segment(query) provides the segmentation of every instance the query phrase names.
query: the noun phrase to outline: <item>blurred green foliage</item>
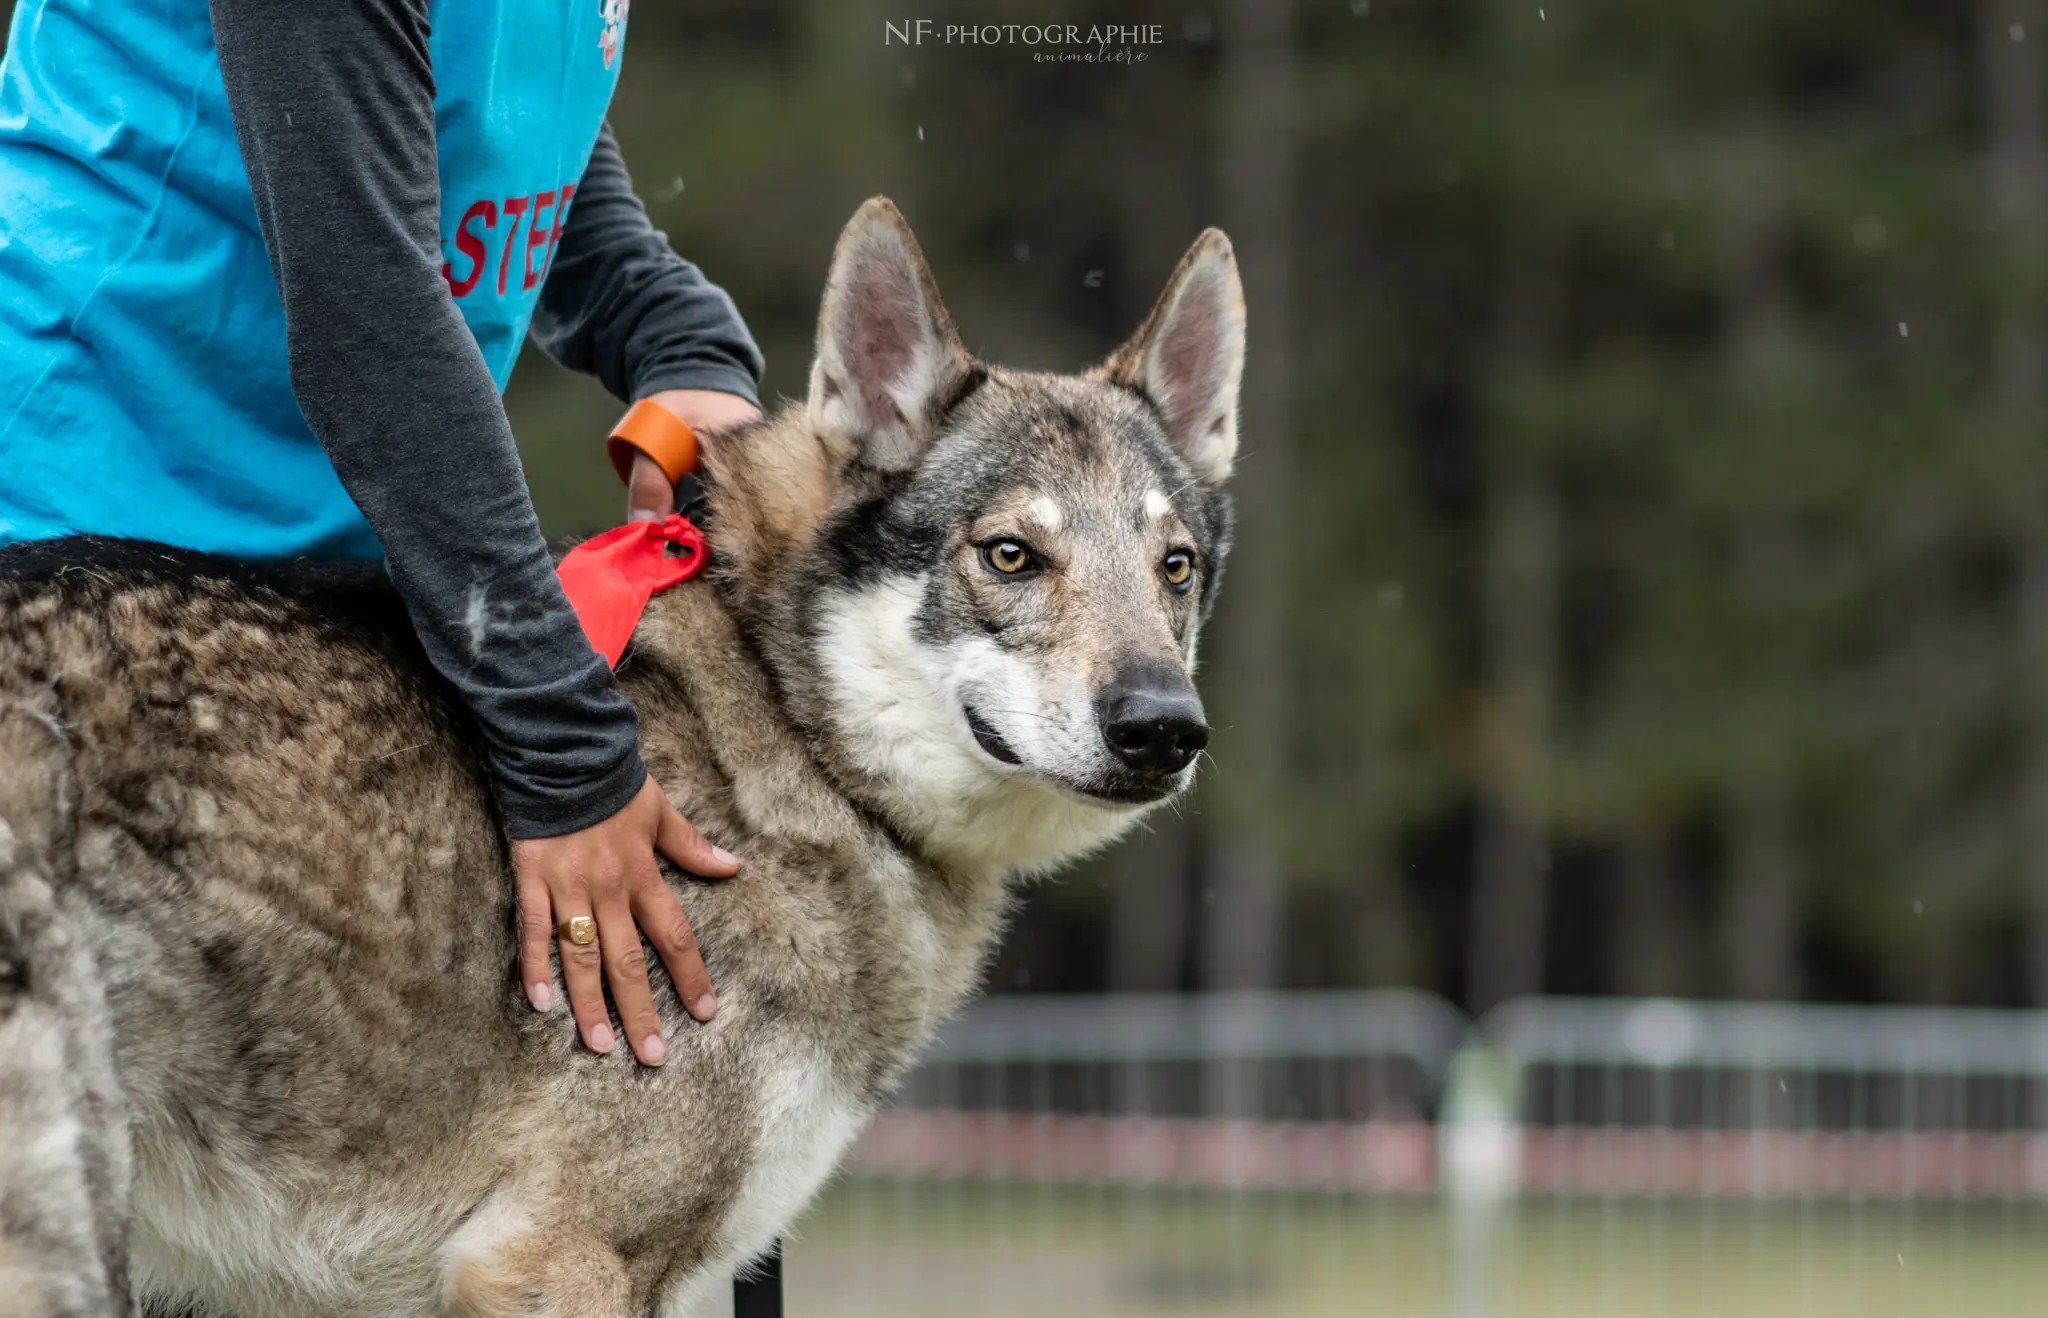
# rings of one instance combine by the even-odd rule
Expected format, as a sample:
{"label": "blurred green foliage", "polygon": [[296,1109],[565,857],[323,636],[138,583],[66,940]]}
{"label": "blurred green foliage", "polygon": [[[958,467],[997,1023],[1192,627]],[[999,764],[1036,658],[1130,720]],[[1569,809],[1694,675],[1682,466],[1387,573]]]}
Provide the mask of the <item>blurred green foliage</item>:
{"label": "blurred green foliage", "polygon": [[[1244,463],[1289,454],[1283,514],[1243,531],[1285,551],[1284,672],[1213,672],[1211,689],[1266,682],[1284,691],[1284,773],[1247,813],[1197,801],[1177,879],[1198,922],[1217,829],[1253,829],[1285,857],[1289,981],[1347,983],[1378,977],[1370,958],[1403,948],[1401,976],[1456,993],[1465,981],[1476,843],[1489,810],[1533,810],[1549,899],[1535,929],[1548,989],[1642,991],[1630,950],[1657,946],[1664,990],[2015,1002],[2048,994],[2048,682],[2029,575],[2048,562],[2048,451],[2041,432],[2042,207],[1997,194],[1994,160],[2038,163],[2048,12],[2037,0],[1296,0],[1286,120],[1294,149],[1288,241],[1239,256],[1285,278],[1291,351],[1287,434],[1246,434]],[[708,0],[636,7],[614,124],[650,210],[678,249],[732,291],[768,354],[768,397],[802,393],[815,305],[834,235],[863,197],[889,193],[912,220],[970,348],[1011,365],[1071,369],[1097,359],[1131,330],[1194,233],[1243,209],[1216,163],[1240,91],[1224,75],[1231,27],[1215,5],[1029,0],[884,5],[865,0]],[[599,445],[618,403],[529,353],[508,399],[543,522],[555,534],[609,525],[622,501]],[[1044,65],[1025,48],[885,44],[885,19],[1161,23],[1167,40],[1137,65]],[[1032,904],[997,982],[1091,986],[1101,981],[1115,869],[1100,866]],[[1509,659],[1490,600],[1503,488],[1539,497],[1557,512],[1549,648]],[[1516,679],[1544,690],[1546,715],[1509,736],[1501,690]],[[1250,372],[1268,370],[1254,303]]]}

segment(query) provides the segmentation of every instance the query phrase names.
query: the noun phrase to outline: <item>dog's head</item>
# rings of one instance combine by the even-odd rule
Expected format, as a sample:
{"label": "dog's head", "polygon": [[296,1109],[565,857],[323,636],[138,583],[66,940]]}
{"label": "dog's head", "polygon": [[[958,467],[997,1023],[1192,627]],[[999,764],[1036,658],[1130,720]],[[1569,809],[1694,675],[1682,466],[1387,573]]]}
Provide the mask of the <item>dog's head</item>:
{"label": "dog's head", "polygon": [[769,604],[772,661],[797,713],[864,782],[879,809],[944,860],[1011,871],[1044,869],[1114,836],[1146,809],[1187,789],[1211,732],[1192,680],[1199,628],[1213,600],[1229,535],[1225,484],[1236,450],[1236,410],[1244,347],[1244,305],[1231,245],[1214,229],[1195,241],[1140,331],[1096,370],[1073,376],[1010,372],[974,361],[960,343],[909,228],[893,205],[877,198],[857,212],[839,240],[824,297],[808,398],[712,464],[723,493],[714,513],[740,537],[739,587]]}

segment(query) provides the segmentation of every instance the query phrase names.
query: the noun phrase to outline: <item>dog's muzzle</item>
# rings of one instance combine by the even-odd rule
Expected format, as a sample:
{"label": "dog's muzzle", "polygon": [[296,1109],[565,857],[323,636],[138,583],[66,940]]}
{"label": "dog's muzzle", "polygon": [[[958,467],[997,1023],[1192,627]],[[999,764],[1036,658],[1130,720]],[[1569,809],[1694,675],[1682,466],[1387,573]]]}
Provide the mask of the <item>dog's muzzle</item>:
{"label": "dog's muzzle", "polygon": [[1207,745],[1212,734],[1199,701],[1183,683],[1180,687],[1148,685],[1122,689],[1102,704],[1101,730],[1111,752],[1126,768],[1150,778],[1180,774]]}

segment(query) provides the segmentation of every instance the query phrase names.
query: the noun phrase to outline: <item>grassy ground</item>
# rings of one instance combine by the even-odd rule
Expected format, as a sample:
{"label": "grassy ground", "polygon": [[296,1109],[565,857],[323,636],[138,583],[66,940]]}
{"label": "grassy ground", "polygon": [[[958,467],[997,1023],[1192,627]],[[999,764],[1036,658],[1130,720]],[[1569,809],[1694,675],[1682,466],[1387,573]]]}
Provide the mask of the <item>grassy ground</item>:
{"label": "grassy ground", "polygon": [[1684,1205],[1622,1200],[1523,1205],[1503,1219],[1490,1237],[1455,1233],[1449,1215],[1433,1200],[1197,1195],[855,1182],[837,1187],[804,1224],[788,1253],[790,1318],[1006,1316],[1010,1318],[1329,1318],[1365,1315],[1441,1318],[1894,1318],[2037,1318],[2048,1313],[2048,1216],[2040,1208],[1820,1204],[1764,1207]]}

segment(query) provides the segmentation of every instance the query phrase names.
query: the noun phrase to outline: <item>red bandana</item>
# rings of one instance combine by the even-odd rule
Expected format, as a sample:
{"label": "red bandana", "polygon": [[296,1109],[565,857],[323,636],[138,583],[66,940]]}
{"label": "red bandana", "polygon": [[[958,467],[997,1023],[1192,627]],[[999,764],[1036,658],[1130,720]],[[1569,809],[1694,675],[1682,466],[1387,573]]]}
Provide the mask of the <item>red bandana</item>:
{"label": "red bandana", "polygon": [[[557,572],[564,590],[592,646],[615,668],[651,596],[695,576],[706,558],[702,533],[682,515],[672,513],[664,522],[641,521],[614,528],[578,545],[559,562]],[[685,551],[671,558],[665,550],[672,543]]]}

